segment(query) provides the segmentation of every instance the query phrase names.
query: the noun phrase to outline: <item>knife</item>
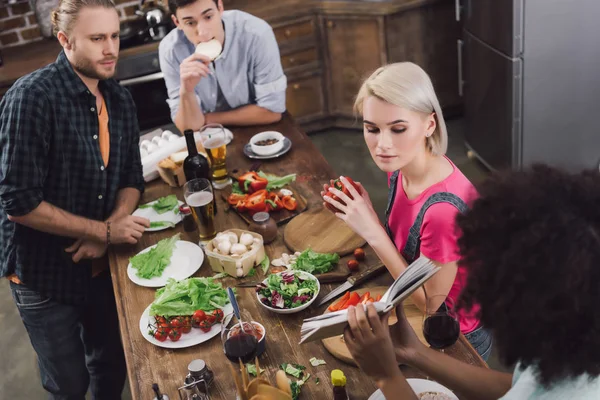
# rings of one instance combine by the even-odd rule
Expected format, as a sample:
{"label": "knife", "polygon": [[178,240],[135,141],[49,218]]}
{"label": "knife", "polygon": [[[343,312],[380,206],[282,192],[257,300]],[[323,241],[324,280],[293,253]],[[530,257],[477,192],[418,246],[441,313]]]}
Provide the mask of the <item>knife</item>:
{"label": "knife", "polygon": [[[350,274],[351,273],[337,272],[331,272],[333,273],[328,273],[317,275],[315,275],[320,283],[323,284],[342,282],[346,281]],[[240,283],[235,286],[239,287],[254,287],[263,282],[261,281],[254,281],[250,282],[246,282]]]}
{"label": "knife", "polygon": [[366,270],[357,275],[349,277],[345,283],[333,290],[328,294],[319,302],[317,306],[320,306],[337,297],[353,287],[358,286],[380,274],[384,272],[386,268],[384,264],[380,262]]}

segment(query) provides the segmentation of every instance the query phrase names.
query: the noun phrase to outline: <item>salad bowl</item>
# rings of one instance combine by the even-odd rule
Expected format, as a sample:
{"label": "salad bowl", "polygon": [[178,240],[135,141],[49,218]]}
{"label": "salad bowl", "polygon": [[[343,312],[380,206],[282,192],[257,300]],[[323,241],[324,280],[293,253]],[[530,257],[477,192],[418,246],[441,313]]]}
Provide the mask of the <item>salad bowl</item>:
{"label": "salad bowl", "polygon": [[264,308],[275,313],[284,314],[291,314],[299,312],[309,307],[316,299],[320,290],[320,284],[317,278],[308,272],[296,270],[287,270],[278,273],[269,275],[256,289],[256,295],[259,302]]}

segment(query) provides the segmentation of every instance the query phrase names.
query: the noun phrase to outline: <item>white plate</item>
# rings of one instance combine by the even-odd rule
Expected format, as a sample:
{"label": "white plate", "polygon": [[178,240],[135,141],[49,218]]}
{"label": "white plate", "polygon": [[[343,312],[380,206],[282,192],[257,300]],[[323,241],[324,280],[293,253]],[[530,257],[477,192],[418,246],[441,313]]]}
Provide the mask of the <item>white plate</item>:
{"label": "white plate", "polygon": [[[447,395],[453,400],[458,400],[457,396],[451,391],[442,385],[434,381],[427,380],[423,379],[407,379],[407,381],[415,393],[418,395],[421,393],[431,391],[435,392],[439,392]],[[386,400],[381,391],[379,389],[370,396],[368,400]]]}
{"label": "white plate", "polygon": [[[204,260],[204,254],[202,249],[196,244],[191,242],[179,240],[177,241],[169,264],[164,270],[161,276],[148,279],[140,278],[137,274],[137,270],[132,267],[131,263],[128,264],[127,270],[128,278],[138,285],[146,287],[161,287],[166,285],[168,278],[172,278],[176,280],[180,280],[185,279],[193,275],[201,267]],[[146,253],[156,246],[154,245],[143,250],[137,254]]]}
{"label": "white plate", "polygon": [[[139,327],[143,337],[151,343],[160,347],[174,349],[184,348],[194,346],[207,341],[220,334],[221,332],[221,323],[213,325],[210,331],[205,333],[196,328],[192,328],[191,332],[182,334],[180,340],[176,342],[173,342],[169,339],[163,342],[157,340],[148,334],[149,330],[148,324],[154,324],[154,317],[149,316],[150,304],[144,311],[140,319],[140,323]],[[222,310],[225,316],[233,312],[233,308],[231,304],[227,304]]]}
{"label": "white plate", "polygon": [[292,141],[287,137],[283,139],[283,145],[282,149],[275,153],[271,155],[267,156],[259,155],[253,152],[250,143],[248,143],[244,146],[243,151],[246,156],[253,159],[262,159],[260,160],[276,158],[281,156],[287,153],[292,147]]}
{"label": "white plate", "polygon": [[[299,270],[288,270],[277,273],[277,275],[293,272],[302,279],[307,280],[314,280],[317,285],[317,290],[314,294],[311,300],[304,304],[298,307],[289,309],[282,309],[270,307],[262,303],[261,297],[258,292],[256,294],[257,300],[261,306],[270,311],[280,314],[290,314],[297,313],[306,309],[315,301],[319,294],[320,290],[320,283],[317,278],[313,275],[307,272]],[[262,281],[266,285],[268,278]]]}
{"label": "white plate", "polygon": [[[166,212],[162,214],[159,214],[151,207],[147,208],[139,208],[134,211],[133,215],[148,219],[151,222],[158,222],[162,221],[171,222],[176,225],[183,220],[181,214],[170,211]],[[169,227],[158,227],[154,228],[148,228],[144,231],[149,232],[159,231],[169,229]],[[183,202],[178,200],[178,207],[184,204]],[[151,205],[157,202],[159,200],[156,200],[147,204]]]}

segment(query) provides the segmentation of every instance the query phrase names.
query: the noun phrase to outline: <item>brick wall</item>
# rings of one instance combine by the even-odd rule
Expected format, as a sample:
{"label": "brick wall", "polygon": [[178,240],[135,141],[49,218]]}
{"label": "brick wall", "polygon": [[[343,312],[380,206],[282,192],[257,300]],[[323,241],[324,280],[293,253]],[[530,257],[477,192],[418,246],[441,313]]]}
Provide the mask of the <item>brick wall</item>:
{"label": "brick wall", "polygon": [[[43,39],[37,23],[36,17],[30,6],[29,1],[21,1],[8,5],[6,0],[0,0],[0,49],[2,48],[21,45]],[[116,4],[121,20],[125,20],[135,18],[135,12],[138,8],[139,0],[114,0]]]}

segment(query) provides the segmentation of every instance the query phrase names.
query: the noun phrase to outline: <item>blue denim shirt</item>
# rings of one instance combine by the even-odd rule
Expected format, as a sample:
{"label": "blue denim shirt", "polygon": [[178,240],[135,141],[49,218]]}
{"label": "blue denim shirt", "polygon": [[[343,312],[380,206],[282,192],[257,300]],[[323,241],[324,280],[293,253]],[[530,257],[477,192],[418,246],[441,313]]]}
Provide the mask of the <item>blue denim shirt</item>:
{"label": "blue denim shirt", "polygon": [[[201,109],[205,113],[235,109],[250,104],[255,104],[273,112],[282,113],[286,110],[285,103],[285,93],[287,81],[282,69],[278,46],[272,29],[267,22],[242,11],[232,10],[224,12],[222,17],[225,31],[225,40],[223,52],[217,60],[210,64],[212,75],[201,79],[195,90]],[[162,40],[159,46],[160,67],[163,73],[169,97],[167,101],[170,107],[172,120],[174,119],[179,107],[180,73],[180,64],[195,51],[195,46],[186,37],[182,30],[174,29]]]}

